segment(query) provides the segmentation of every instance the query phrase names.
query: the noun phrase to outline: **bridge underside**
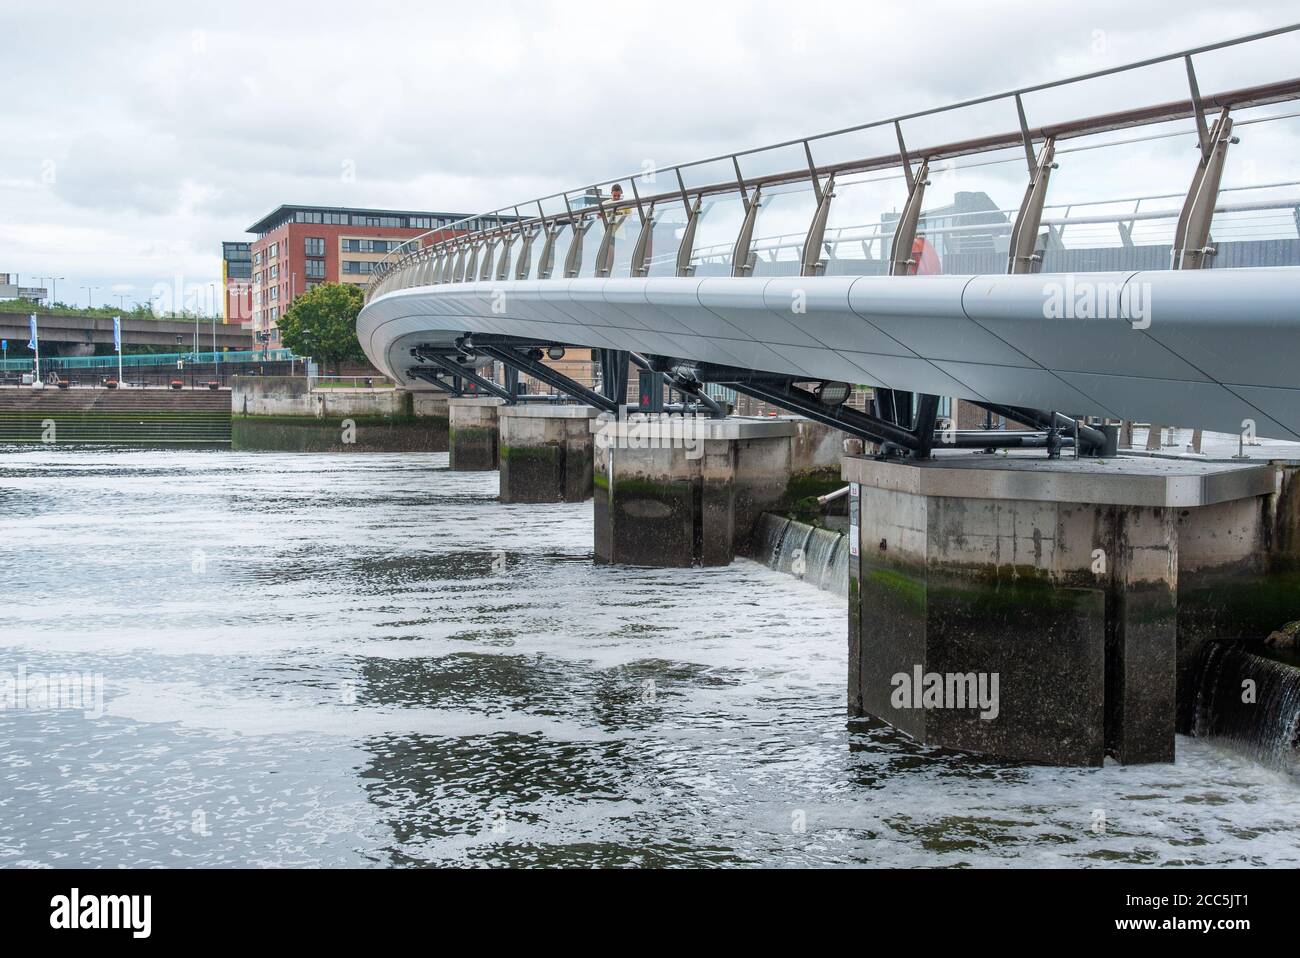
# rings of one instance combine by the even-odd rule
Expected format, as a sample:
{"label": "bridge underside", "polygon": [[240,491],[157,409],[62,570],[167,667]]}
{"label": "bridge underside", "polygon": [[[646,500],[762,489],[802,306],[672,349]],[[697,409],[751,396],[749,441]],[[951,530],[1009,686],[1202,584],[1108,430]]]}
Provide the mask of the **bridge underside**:
{"label": "bridge underside", "polygon": [[[360,344],[377,367],[411,389],[440,388],[412,372],[412,349],[455,351],[460,338],[468,334],[633,353],[757,395],[794,383],[840,382],[964,399],[993,408],[1170,422],[1236,434],[1249,419],[1259,436],[1300,440],[1300,396],[1293,361],[1300,352],[1300,267],[1120,273],[902,277],[706,278],[593,279],[478,282],[397,289],[371,299],[357,321]],[[1089,289],[1091,309],[1059,308],[1083,288]],[[787,408],[802,397],[770,397]],[[1143,305],[1129,316],[1128,303]]]}

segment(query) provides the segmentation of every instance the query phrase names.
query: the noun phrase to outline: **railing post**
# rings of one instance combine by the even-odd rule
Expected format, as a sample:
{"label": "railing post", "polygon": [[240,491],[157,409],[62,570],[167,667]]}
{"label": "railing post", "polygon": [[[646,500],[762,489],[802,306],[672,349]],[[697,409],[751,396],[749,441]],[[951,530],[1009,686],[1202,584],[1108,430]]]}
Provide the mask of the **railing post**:
{"label": "railing post", "polygon": [[450,281],[453,283],[459,283],[463,281],[465,269],[466,243],[460,243],[457,248]]}
{"label": "railing post", "polygon": [[751,253],[752,239],[758,211],[761,204],[761,185],[755,187],[753,193],[744,199],[746,212],[733,249],[733,258],[732,277],[743,277],[751,274],[754,264],[754,257]]}
{"label": "railing post", "polygon": [[602,211],[600,215],[604,226],[603,236],[597,253],[595,273],[596,277],[608,277],[612,274],[615,240],[615,234],[627,217],[628,213],[620,213],[617,209],[608,214]]}
{"label": "railing post", "polygon": [[555,241],[562,227],[557,221],[548,225],[544,225],[545,239],[539,262],[537,278],[541,280],[549,279],[553,271],[554,251]]}
{"label": "railing post", "polygon": [[537,235],[544,229],[544,225],[528,227],[521,236],[521,248],[515,271],[515,279],[520,280],[527,280],[531,265],[531,249]]}
{"label": "railing post", "polygon": [[702,203],[702,196],[697,196],[694,204],[687,207],[688,218],[679,247],[676,260],[676,276],[681,277],[688,277],[693,275],[694,269],[691,265],[691,259]]}
{"label": "railing post", "polygon": [[580,272],[582,261],[583,240],[587,232],[595,222],[594,217],[582,217],[571,224],[573,239],[567,252],[564,273],[565,278],[576,278]]}
{"label": "railing post", "polygon": [[1198,269],[1206,267],[1216,251],[1211,244],[1210,229],[1217,200],[1228,146],[1238,140],[1230,134],[1234,123],[1225,107],[1209,132],[1178,220],[1171,257],[1171,269]]}
{"label": "railing post", "polygon": [[1027,274],[1037,272],[1041,266],[1042,256],[1037,250],[1038,235],[1051,172],[1057,166],[1054,162],[1054,137],[1048,137],[1040,150],[1035,167],[1016,218],[1011,234],[1007,273],[1012,274]]}
{"label": "railing post", "polygon": [[928,159],[924,159],[915,176],[911,174],[909,161],[904,157],[904,166],[910,186],[907,202],[896,226],[891,245],[889,276],[911,275],[916,262],[912,254],[924,200],[925,190],[928,185]]}
{"label": "railing post", "polygon": [[513,242],[508,236],[503,240],[502,252],[495,273],[495,280],[498,282],[506,281],[509,277],[511,252]]}
{"label": "railing post", "polygon": [[821,258],[821,248],[829,215],[829,209],[834,196],[834,182],[835,176],[832,172],[823,190],[815,177],[813,181],[819,201],[802,250],[801,276],[818,276],[824,273],[825,265]]}
{"label": "railing post", "polygon": [[476,243],[469,244],[469,258],[465,263],[465,269],[464,276],[461,282],[472,283],[478,271],[478,253],[484,245],[480,242]]}
{"label": "railing post", "polygon": [[653,254],[652,246],[653,228],[655,224],[655,206],[652,201],[648,210],[641,214],[641,226],[633,251],[630,274],[634,278],[648,277],[650,266],[650,259]]}
{"label": "railing post", "polygon": [[493,261],[495,253],[496,237],[485,239],[483,246],[483,255],[477,279],[481,282],[491,280]]}

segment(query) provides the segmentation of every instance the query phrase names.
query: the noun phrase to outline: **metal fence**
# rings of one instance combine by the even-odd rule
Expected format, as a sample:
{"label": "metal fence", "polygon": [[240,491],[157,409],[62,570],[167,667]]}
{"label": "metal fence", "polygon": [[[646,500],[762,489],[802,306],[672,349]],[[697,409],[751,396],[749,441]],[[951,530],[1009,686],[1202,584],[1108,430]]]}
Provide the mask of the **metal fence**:
{"label": "metal fence", "polygon": [[[1289,164],[1276,146],[1300,132],[1300,113],[1289,108],[1300,96],[1300,76],[1202,95],[1197,71],[1211,54],[1230,50],[1247,62],[1253,43],[1297,41],[1299,23],[1085,74],[749,150],[648,170],[488,211],[409,241],[388,254],[371,275],[366,297],[409,286],[482,281],[629,276],[728,276],[1070,271],[1300,264],[1300,181],[1262,174],[1267,165]],[[1184,98],[1078,119],[1030,124],[1030,114],[1044,95],[1075,85],[1112,78],[1132,89],[1149,89],[1170,70],[1185,72]],[[915,130],[944,130],[960,113],[992,108],[1013,110],[1018,124],[986,135],[951,142],[908,144]],[[1125,177],[1148,168],[1157,149],[1187,170],[1162,190],[1124,190]],[[883,133],[896,149],[853,155],[853,144]],[[826,163],[816,156],[847,153],[851,158]],[[615,193],[626,183],[631,196]]]}

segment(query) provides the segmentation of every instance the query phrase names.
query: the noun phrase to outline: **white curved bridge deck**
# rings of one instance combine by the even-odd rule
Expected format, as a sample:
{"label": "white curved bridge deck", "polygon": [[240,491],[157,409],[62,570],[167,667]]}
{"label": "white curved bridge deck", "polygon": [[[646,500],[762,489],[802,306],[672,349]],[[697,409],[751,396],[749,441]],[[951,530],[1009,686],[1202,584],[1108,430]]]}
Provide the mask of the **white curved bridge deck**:
{"label": "white curved bridge deck", "polygon": [[[424,344],[445,345],[466,332],[520,337],[567,345],[626,350],[824,380],[836,380],[1066,413],[1185,424],[1234,434],[1252,419],[1259,436],[1300,441],[1300,267],[1073,274],[889,277],[566,279],[456,283],[395,289],[371,298],[357,321],[359,340],[373,364],[395,380],[413,389],[434,388],[410,377],[411,349]],[[1090,290],[1101,303],[1102,319],[1085,307]]]}

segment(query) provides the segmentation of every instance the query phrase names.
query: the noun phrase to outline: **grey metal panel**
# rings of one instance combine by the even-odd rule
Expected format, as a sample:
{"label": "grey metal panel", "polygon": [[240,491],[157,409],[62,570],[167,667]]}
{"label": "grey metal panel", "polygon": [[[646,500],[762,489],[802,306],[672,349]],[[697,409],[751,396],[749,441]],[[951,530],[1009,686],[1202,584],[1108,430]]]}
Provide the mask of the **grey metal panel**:
{"label": "grey metal panel", "polygon": [[[1290,388],[1236,385],[1228,387],[1230,391],[1258,409],[1267,417],[1275,421],[1296,425],[1293,434],[1300,435],[1300,407],[1300,388]],[[1265,431],[1258,416],[1255,416],[1258,435],[1278,438]]]}
{"label": "grey metal panel", "polygon": [[[830,348],[881,354],[915,356],[914,352],[884,333],[853,311],[849,303],[849,292],[858,277],[825,277],[810,281],[804,278],[779,278],[769,280],[764,291],[764,304],[771,311],[798,326],[817,342]],[[792,308],[796,294],[800,294],[807,311],[802,314],[795,313]]]}
{"label": "grey metal panel", "polygon": [[[738,338],[738,331],[724,320],[701,305],[698,298],[698,288],[703,279],[658,277],[645,280],[647,301],[650,305],[659,307],[660,311],[683,325],[694,334],[710,337]],[[647,319],[647,325],[653,324]],[[661,329],[665,326],[654,326]]]}
{"label": "grey metal panel", "polygon": [[784,317],[765,308],[765,289],[771,280],[765,278],[727,279],[706,279],[701,282],[698,293],[701,304],[736,328],[739,336],[773,344],[785,344],[809,346],[819,346],[819,342]]}
{"label": "grey metal panel", "polygon": [[880,376],[879,381],[872,379],[866,382],[870,385],[880,385],[943,396],[958,396],[975,399],[981,398],[977,392],[925,359],[908,357],[872,355],[843,350],[840,354],[862,368],[866,374]]}
{"label": "grey metal panel", "polygon": [[784,346],[782,352],[801,368],[815,372],[817,377],[854,384],[867,384],[881,386],[889,385],[875,368],[868,368],[869,358],[856,353],[852,360],[845,354],[821,347]]}
{"label": "grey metal panel", "polygon": [[1213,383],[1155,380],[1090,373],[1063,373],[1062,377],[1083,392],[1094,397],[1103,397],[1116,416],[1141,421],[1166,422],[1193,422],[1205,429],[1237,434],[1244,419],[1255,419],[1259,435],[1280,439],[1299,439],[1300,434],[1279,423],[1222,386]]}
{"label": "grey metal panel", "polygon": [[972,280],[963,297],[963,308],[972,319],[1013,346],[1024,358],[1008,365],[1034,364],[1047,369],[1102,370],[1121,375],[1206,381],[1206,377],[1195,368],[1147,337],[1126,320],[1117,302],[1111,318],[1049,318],[1044,312],[1053,297],[1078,304],[1077,293],[1082,290],[1123,290],[1133,273],[1097,273],[1084,276],[1027,275],[978,277]]}
{"label": "grey metal panel", "polygon": [[1075,386],[1050,372],[1036,368],[991,366],[982,364],[935,361],[937,365],[985,398],[1005,405],[1028,406],[1072,414],[1116,416],[1115,412],[1107,407],[1099,396],[1083,393]]}
{"label": "grey metal panel", "polygon": [[691,327],[682,319],[666,310],[660,305],[650,305],[647,299],[647,279],[611,279],[604,287],[604,295],[607,301],[629,316],[643,328],[665,334],[691,334]]}
{"label": "grey metal panel", "polygon": [[[908,277],[862,277],[853,283],[849,293],[849,303],[854,312],[911,353],[929,358],[960,359],[1007,365],[1019,364],[1028,365],[1021,355],[968,319],[962,310],[962,293],[971,278],[964,276],[912,276]],[[903,290],[899,280],[910,281],[916,290]]]}
{"label": "grey metal panel", "polygon": [[1285,267],[1274,269],[1207,270],[1140,273],[1133,281],[1148,284],[1153,313],[1146,334],[1219,382],[1294,387],[1300,384],[1300,268]]}

